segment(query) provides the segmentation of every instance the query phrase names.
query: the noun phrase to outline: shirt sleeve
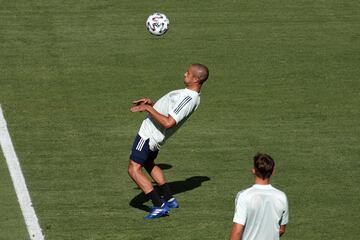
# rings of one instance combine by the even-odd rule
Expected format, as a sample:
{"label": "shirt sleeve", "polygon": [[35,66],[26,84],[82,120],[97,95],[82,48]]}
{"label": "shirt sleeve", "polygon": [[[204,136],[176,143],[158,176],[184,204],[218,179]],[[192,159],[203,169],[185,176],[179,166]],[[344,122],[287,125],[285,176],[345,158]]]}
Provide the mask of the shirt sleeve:
{"label": "shirt sleeve", "polygon": [[180,98],[175,105],[175,107],[169,111],[169,115],[170,115],[173,117],[177,124],[191,113],[194,107],[191,101],[193,99],[189,96],[185,96],[181,98]]}
{"label": "shirt sleeve", "polygon": [[289,213],[288,208],[288,202],[286,196],[285,197],[285,206],[282,216],[280,223],[280,225],[284,225],[288,224]]}
{"label": "shirt sleeve", "polygon": [[246,220],[247,216],[247,208],[245,198],[243,193],[241,192],[239,192],[235,200],[235,212],[233,220],[234,223],[239,223],[237,224],[245,225]]}

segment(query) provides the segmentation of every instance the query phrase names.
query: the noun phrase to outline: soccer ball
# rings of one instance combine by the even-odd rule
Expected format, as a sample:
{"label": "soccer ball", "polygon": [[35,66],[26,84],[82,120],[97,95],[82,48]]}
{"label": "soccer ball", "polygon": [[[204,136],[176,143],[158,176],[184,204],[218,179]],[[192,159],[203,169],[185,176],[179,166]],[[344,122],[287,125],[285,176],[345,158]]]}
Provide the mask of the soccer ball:
{"label": "soccer ball", "polygon": [[148,31],[152,34],[158,36],[160,36],[164,34],[168,31],[169,27],[169,19],[164,14],[160,13],[154,13],[149,16],[146,22],[146,26]]}

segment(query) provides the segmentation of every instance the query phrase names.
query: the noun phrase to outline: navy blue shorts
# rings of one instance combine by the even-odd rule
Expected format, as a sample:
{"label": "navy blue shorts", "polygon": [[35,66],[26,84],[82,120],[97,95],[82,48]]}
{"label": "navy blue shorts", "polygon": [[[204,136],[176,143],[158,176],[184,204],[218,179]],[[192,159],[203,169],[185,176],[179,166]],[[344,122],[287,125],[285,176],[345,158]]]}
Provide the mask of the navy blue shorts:
{"label": "navy blue shorts", "polygon": [[158,154],[158,151],[151,151],[149,147],[149,139],[146,140],[141,138],[137,133],[137,135],[133,144],[130,156],[130,159],[134,161],[139,164],[143,165],[147,162],[153,162],[156,158]]}

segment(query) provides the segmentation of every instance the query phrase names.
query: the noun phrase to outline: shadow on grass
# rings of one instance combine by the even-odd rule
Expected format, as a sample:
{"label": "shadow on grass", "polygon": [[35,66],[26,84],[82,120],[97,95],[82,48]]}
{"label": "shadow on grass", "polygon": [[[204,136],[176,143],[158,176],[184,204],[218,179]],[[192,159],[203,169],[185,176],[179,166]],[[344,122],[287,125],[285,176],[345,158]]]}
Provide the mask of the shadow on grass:
{"label": "shadow on grass", "polygon": [[[174,195],[184,192],[192,190],[201,186],[201,184],[205,181],[209,181],[210,179],[209,177],[205,176],[194,176],[182,181],[178,181],[170,182],[168,183],[173,194]],[[129,205],[135,208],[137,208],[146,211],[150,211],[150,207],[143,204],[149,200],[142,191],[141,193],[136,196],[130,201]],[[173,166],[166,164],[160,164],[156,165],[158,166],[162,169],[169,169]],[[154,186],[154,188],[157,192],[161,194],[160,190],[158,186]]]}

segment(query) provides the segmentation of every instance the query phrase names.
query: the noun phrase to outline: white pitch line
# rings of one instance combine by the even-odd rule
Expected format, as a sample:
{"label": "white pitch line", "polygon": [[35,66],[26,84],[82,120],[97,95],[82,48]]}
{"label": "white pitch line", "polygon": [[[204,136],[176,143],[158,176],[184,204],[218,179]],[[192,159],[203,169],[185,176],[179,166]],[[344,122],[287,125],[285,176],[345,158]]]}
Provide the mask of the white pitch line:
{"label": "white pitch line", "polygon": [[32,205],[31,199],[28,191],[22,171],[15,151],[7,128],[7,124],[2,111],[1,104],[0,107],[0,144],[7,163],[8,167],[13,183],[22,212],[29,235],[31,240],[45,240],[43,235],[34,209]]}

